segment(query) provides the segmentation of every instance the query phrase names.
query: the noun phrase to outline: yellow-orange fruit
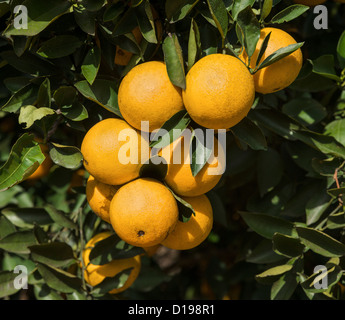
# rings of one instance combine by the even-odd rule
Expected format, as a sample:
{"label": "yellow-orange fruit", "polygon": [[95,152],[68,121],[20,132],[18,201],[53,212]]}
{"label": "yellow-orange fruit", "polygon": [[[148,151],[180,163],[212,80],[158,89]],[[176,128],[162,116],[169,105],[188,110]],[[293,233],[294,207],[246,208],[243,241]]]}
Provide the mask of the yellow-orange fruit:
{"label": "yellow-orange fruit", "polygon": [[232,56],[223,54],[212,54],[202,58],[194,64],[187,74],[186,79],[186,88],[182,94],[185,107],[192,119],[198,124],[207,128],[216,129],[226,129],[235,125],[243,119],[249,111],[254,101],[255,94],[253,78],[248,69],[240,60]]}
{"label": "yellow-orange fruit", "polygon": [[[303,58],[301,49],[298,49],[284,58],[258,71],[253,75],[255,84],[255,90],[260,93],[266,94],[275,92],[283,89],[289,86],[297,77],[302,67],[303,62]],[[250,66],[253,70],[255,67],[261,45],[265,37],[271,32],[271,35],[265,52],[259,63],[265,60],[270,55],[279,49],[296,43],[295,39],[285,31],[275,28],[263,28],[260,33],[260,38],[250,62]],[[248,64],[248,58],[246,52],[242,52],[244,53],[239,57]]]}
{"label": "yellow-orange fruit", "polygon": [[86,169],[94,178],[103,183],[111,185],[121,185],[138,177],[142,164],[146,162],[149,156],[149,151],[148,142],[142,137],[140,133],[123,120],[114,118],[110,118],[101,121],[93,126],[86,134],[82,142],[81,149],[84,159],[84,165]]}
{"label": "yellow-orange fruit", "polygon": [[109,232],[103,232],[98,234],[89,240],[84,249],[82,256],[85,268],[84,275],[85,281],[92,286],[95,286],[99,284],[107,277],[113,277],[127,269],[132,268],[128,277],[124,284],[119,288],[111,290],[109,293],[116,294],[124,291],[130,287],[138,277],[141,267],[141,260],[139,255],[131,258],[114,260],[104,265],[95,265],[90,263],[89,255],[92,249],[96,243],[110,236],[112,234]]}
{"label": "yellow-orange fruit", "polygon": [[170,80],[167,71],[166,66],[163,62],[157,61],[149,61],[136,66],[128,72],[121,82],[118,92],[118,102],[120,111],[123,117],[130,125],[139,130],[142,128],[142,121],[149,121],[149,126],[148,131],[152,131],[159,128],[176,113],[184,109],[182,100],[181,89],[173,85]]}
{"label": "yellow-orange fruit", "polygon": [[192,197],[206,193],[215,187],[221,178],[226,166],[225,152],[222,145],[218,143],[218,140],[214,137],[212,154],[206,163],[196,176],[193,176],[191,168],[191,159],[189,150],[190,142],[190,137],[182,135],[172,143],[161,150],[160,154],[165,160],[168,166],[167,174],[165,178],[165,181],[172,190],[178,195]]}
{"label": "yellow-orange fruit", "polygon": [[153,246],[161,243],[167,236],[174,227],[178,219],[178,207],[175,199],[171,192],[160,182],[154,179],[148,178],[139,178],[124,185],[118,190],[110,204],[110,221],[117,235],[126,242],[134,246],[145,247]]}
{"label": "yellow-orange fruit", "polygon": [[206,195],[202,195],[197,197],[183,197],[183,199],[192,206],[195,212],[194,216],[193,214],[187,222],[178,221],[174,229],[161,244],[171,249],[180,250],[186,250],[194,248],[201,244],[207,237],[212,230],[213,222],[213,212],[211,204],[209,200]]}
{"label": "yellow-orange fruit", "polygon": [[104,184],[98,181],[92,176],[90,175],[87,182],[86,187],[86,194],[87,200],[91,208],[100,218],[109,223],[110,223],[109,211],[110,207],[110,203],[113,197],[117,191],[119,187],[111,185]]}

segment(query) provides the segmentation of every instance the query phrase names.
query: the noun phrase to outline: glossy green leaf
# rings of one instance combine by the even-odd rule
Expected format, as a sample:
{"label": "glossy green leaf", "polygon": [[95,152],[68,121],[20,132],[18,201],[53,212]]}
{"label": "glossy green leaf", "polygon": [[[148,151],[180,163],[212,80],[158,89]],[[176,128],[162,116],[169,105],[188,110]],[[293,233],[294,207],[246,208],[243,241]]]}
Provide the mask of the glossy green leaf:
{"label": "glossy green leaf", "polygon": [[70,229],[78,230],[78,226],[63,212],[57,209],[52,205],[51,204],[47,204],[45,207],[45,209],[53,221],[56,222],[59,226],[64,227]]}
{"label": "glossy green leaf", "polygon": [[181,46],[180,46],[178,38],[176,34],[168,34],[168,36],[164,39],[162,48],[164,53],[164,59],[169,77],[171,82],[175,85],[183,89],[185,89],[186,84],[185,79],[185,74],[184,63]]}
{"label": "glossy green leaf", "polygon": [[35,224],[40,225],[44,225],[51,224],[53,221],[45,210],[41,208],[17,208],[5,208],[0,212],[14,225],[21,228],[33,228]]}
{"label": "glossy green leaf", "polygon": [[47,0],[43,2],[39,0],[27,0],[22,3],[22,5],[26,6],[28,13],[28,20],[27,29],[16,29],[12,22],[6,30],[5,29],[5,34],[9,36],[14,35],[35,36],[47,27],[52,22],[58,18],[65,13],[69,12],[72,4],[66,0]]}
{"label": "glossy green leaf", "polygon": [[53,162],[60,166],[64,167],[68,169],[75,169],[79,168],[82,162],[83,158],[83,157],[80,151],[77,147],[73,146],[67,146],[55,143],[51,143],[52,147],[50,149],[49,153],[51,158]]}
{"label": "glossy green leaf", "polygon": [[155,28],[155,26],[153,14],[151,8],[150,2],[148,0],[144,0],[140,5],[136,7],[136,14],[138,25],[143,36],[146,41],[150,43],[158,43]]}
{"label": "glossy green leaf", "polygon": [[96,78],[100,66],[101,58],[101,54],[100,50],[97,46],[93,46],[95,47],[90,48],[85,58],[81,67],[81,70],[83,75],[91,86]]}
{"label": "glossy green leaf", "polygon": [[197,3],[200,1],[198,0],[167,0],[165,4],[165,12],[167,16],[168,21],[171,22],[176,22],[186,17]]}
{"label": "glossy green leaf", "polygon": [[261,283],[266,284],[271,284],[282,276],[280,275],[282,275],[291,270],[293,266],[291,265],[278,265],[280,266],[273,267],[255,276],[256,280]]}
{"label": "glossy green leaf", "polygon": [[245,50],[249,58],[251,57],[256,49],[257,43],[260,37],[260,25],[250,5],[243,10],[238,13],[237,23],[240,28],[243,35],[244,44]]}
{"label": "glossy green leaf", "polygon": [[245,117],[237,124],[230,129],[236,137],[240,139],[243,142],[247,144],[254,150],[267,150],[267,142],[265,137],[261,129],[252,121],[249,118]]}
{"label": "glossy green leaf", "polygon": [[345,255],[345,245],[327,234],[323,232],[311,228],[297,227],[296,228],[299,238],[304,245],[309,248],[316,253],[326,257],[339,257]]}
{"label": "glossy green leaf", "polygon": [[112,260],[130,258],[145,252],[142,248],[137,247],[130,245],[122,240],[115,234],[114,234],[100,241],[98,241],[92,249],[89,258],[91,263],[97,265],[103,265],[112,261]]}
{"label": "glossy green leaf", "polygon": [[80,81],[75,84],[76,89],[85,97],[90,100],[98,104],[103,107],[107,110],[119,116],[121,116],[118,105],[117,96],[117,86],[115,81],[106,80],[100,79],[96,79],[91,86],[90,86],[86,80]]}
{"label": "glossy green leaf", "polygon": [[264,0],[263,4],[262,5],[260,20],[263,21],[264,21],[266,17],[270,14],[271,10],[272,10],[273,0]]}
{"label": "glossy green leaf", "polygon": [[78,291],[81,286],[81,279],[69,273],[57,268],[45,265],[39,262],[37,265],[39,272],[47,285],[51,288],[64,293],[71,293],[75,291]]}
{"label": "glossy green leaf", "polygon": [[45,159],[45,157],[38,143],[34,141],[34,136],[30,134],[25,133],[20,137],[12,147],[11,152],[7,161],[0,169],[0,192],[14,186],[22,181],[32,174]]}
{"label": "glossy green leaf", "polygon": [[330,54],[326,55],[323,55],[314,60],[311,61],[313,68],[313,72],[320,75],[335,81],[340,81],[340,77],[337,74],[335,70],[335,65],[334,56]]}
{"label": "glossy green leaf", "polygon": [[50,83],[49,78],[46,78],[42,83],[39,88],[36,106],[39,107],[45,107],[50,108],[51,106],[51,87]]}
{"label": "glossy green leaf", "polygon": [[267,239],[262,239],[250,252],[246,257],[246,261],[251,263],[260,264],[274,263],[280,261],[281,261],[286,258],[282,256],[273,251],[272,246],[272,241]]}
{"label": "glossy green leaf", "polygon": [[272,239],[275,233],[278,232],[285,235],[291,236],[295,236],[294,226],[292,222],[283,219],[275,216],[270,216],[266,214],[245,212],[241,211],[243,212],[239,212],[241,216],[249,227],[254,231],[265,238]]}
{"label": "glossy green leaf", "polygon": [[297,257],[303,254],[305,246],[299,241],[301,240],[283,234],[277,233],[275,233],[272,239],[273,243],[273,250],[278,254],[288,257],[292,258],[293,257]]}
{"label": "glossy green leaf", "polygon": [[310,8],[308,6],[299,4],[294,4],[290,6],[285,8],[280,12],[273,16],[270,22],[275,24],[279,24],[283,23],[288,22],[295,19],[307,11]]}
{"label": "glossy green leaf", "polygon": [[237,20],[237,17],[240,12],[245,9],[249,6],[252,7],[255,1],[256,0],[234,0],[233,3],[231,13],[232,11],[232,16],[235,21]]}
{"label": "glossy green leaf", "polygon": [[336,140],[344,146],[345,146],[345,119],[338,119],[328,123],[325,127],[325,129],[324,134],[330,136],[334,137]]}
{"label": "glossy green leaf", "polygon": [[201,53],[201,48],[200,35],[199,28],[195,20],[193,19],[192,19],[189,33],[188,48],[188,70],[191,70],[190,69],[198,59]]}
{"label": "glossy green leaf", "polygon": [[345,213],[343,212],[339,212],[341,213],[332,214],[328,216],[326,225],[328,229],[337,229],[344,228],[345,226]]}
{"label": "glossy green leaf", "polygon": [[33,232],[34,231],[17,231],[19,232],[12,233],[6,236],[0,240],[0,249],[2,249],[8,252],[10,252],[20,254],[26,254],[30,253],[29,246],[37,244],[37,241]]}
{"label": "glossy green leaf", "polygon": [[212,17],[220,33],[222,38],[225,39],[228,29],[228,13],[223,1],[221,0],[207,0],[207,3]]}
{"label": "glossy green leaf", "polygon": [[75,260],[75,257],[72,248],[68,244],[61,242],[52,242],[48,243],[40,244],[29,247],[31,258],[36,262],[42,263],[50,266],[57,267],[62,267],[67,265],[71,262]]}
{"label": "glossy green leaf", "polygon": [[0,239],[1,239],[12,233],[14,233],[16,230],[15,226],[4,216],[1,216],[0,219]]}

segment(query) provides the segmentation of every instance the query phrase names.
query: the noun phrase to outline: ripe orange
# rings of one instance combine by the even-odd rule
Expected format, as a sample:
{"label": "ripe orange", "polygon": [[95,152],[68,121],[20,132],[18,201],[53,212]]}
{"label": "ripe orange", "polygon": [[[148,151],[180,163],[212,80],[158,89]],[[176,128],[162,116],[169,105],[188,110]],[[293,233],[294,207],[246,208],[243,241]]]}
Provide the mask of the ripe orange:
{"label": "ripe orange", "polygon": [[[148,142],[142,137],[140,133],[129,125],[124,120],[112,118],[101,121],[93,126],[86,134],[82,142],[81,149],[84,159],[84,165],[86,169],[94,178],[103,183],[111,185],[120,185],[138,177],[140,168],[147,160],[149,156],[149,151]],[[144,159],[141,158],[141,153],[143,153]]]}
{"label": "ripe orange", "polygon": [[186,109],[193,120],[200,125],[212,129],[226,129],[235,125],[239,122],[247,115],[254,101],[255,94],[253,78],[248,69],[240,60],[232,56],[223,54],[212,54],[202,58],[193,65],[186,77],[186,90],[183,91],[183,101]]}
{"label": "ripe orange", "polygon": [[212,228],[213,224],[213,212],[211,204],[209,200],[206,195],[202,195],[197,197],[184,197],[183,199],[190,204],[193,208],[195,212],[187,222],[178,221],[174,229],[169,235],[161,244],[171,249],[180,250],[186,250],[194,248],[202,243],[206,239],[210,232]]}
{"label": "ripe orange", "polygon": [[[301,69],[303,61],[301,48],[295,51],[295,52],[265,68],[261,69],[254,74],[255,90],[260,93],[266,94],[275,92],[283,89],[289,86],[297,77]],[[266,49],[260,63],[271,54],[277,50],[291,44],[295,44],[296,42],[293,37],[284,31],[276,28],[263,28],[260,34],[260,38],[257,44],[256,50],[251,58],[250,67],[254,68],[256,63],[261,45],[265,37],[271,32],[271,35]],[[248,57],[244,51],[240,58],[248,64]]]}
{"label": "ripe orange", "polygon": [[139,255],[131,258],[114,260],[104,265],[95,265],[90,263],[89,256],[92,249],[96,243],[110,236],[112,234],[109,232],[103,232],[98,234],[89,240],[84,249],[82,256],[85,268],[84,275],[85,281],[92,286],[95,286],[99,284],[107,277],[113,277],[125,270],[129,268],[133,268],[124,284],[120,288],[112,290],[108,293],[114,294],[122,292],[129,288],[134,282],[137,278],[139,274],[141,267],[141,260]]}
{"label": "ripe orange", "polygon": [[44,142],[40,139],[35,139],[36,141],[40,143],[40,148],[43,154],[45,155],[45,159],[39,166],[30,176],[25,179],[27,181],[34,182],[48,175],[52,166],[53,166],[53,162],[50,157],[49,152],[48,146],[42,143]]}
{"label": "ripe orange", "polygon": [[145,247],[153,246],[159,244],[164,240],[175,225],[178,219],[178,207],[175,199],[171,192],[160,182],[154,179],[148,178],[140,178],[124,185],[118,190],[110,204],[110,221],[117,235],[126,242],[134,246]]}
{"label": "ripe orange", "polygon": [[149,61],[138,65],[131,69],[121,82],[118,93],[118,102],[121,114],[128,123],[139,130],[141,129],[141,121],[149,121],[149,132],[161,127],[163,123],[176,113],[184,108],[182,100],[181,89],[173,85],[170,80],[167,71],[166,66],[163,62],[157,61]]}
{"label": "ripe orange", "polygon": [[193,176],[190,164],[191,160],[189,149],[191,138],[183,135],[171,144],[163,148],[160,153],[167,163],[168,169],[165,181],[170,188],[178,195],[192,197],[206,193],[215,187],[221,178],[225,168],[225,154],[223,148],[218,146],[218,140],[214,137],[213,153],[208,161],[195,177]]}
{"label": "ripe orange", "polygon": [[87,200],[91,208],[100,218],[109,223],[110,223],[109,210],[111,200],[119,188],[116,186],[104,184],[98,181],[92,176],[90,175],[87,182],[86,187],[86,192]]}

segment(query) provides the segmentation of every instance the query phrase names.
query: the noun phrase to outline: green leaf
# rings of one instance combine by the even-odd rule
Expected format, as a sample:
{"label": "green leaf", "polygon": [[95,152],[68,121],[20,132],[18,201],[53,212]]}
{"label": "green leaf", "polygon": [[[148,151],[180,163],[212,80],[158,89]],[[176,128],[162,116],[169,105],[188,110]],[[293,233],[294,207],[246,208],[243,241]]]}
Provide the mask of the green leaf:
{"label": "green leaf", "polygon": [[231,13],[232,11],[232,16],[235,21],[237,20],[237,17],[240,12],[245,9],[249,6],[252,7],[255,1],[256,0],[234,0],[233,3]]}
{"label": "green leaf", "polygon": [[282,276],[276,281],[273,284],[271,288],[271,300],[289,300],[296,289],[298,284],[296,274],[292,272],[293,268],[291,271],[286,273]]}
{"label": "green leaf", "polygon": [[283,175],[284,171],[284,165],[279,153],[273,148],[268,148],[268,150],[259,152],[257,162],[257,179],[260,193],[261,197],[272,189],[279,184]]}
{"label": "green leaf", "polygon": [[249,58],[252,56],[256,48],[258,42],[260,38],[260,25],[250,5],[243,10],[238,13],[237,23],[240,28],[243,35],[244,44],[245,50]]}
{"label": "green leaf", "polygon": [[156,44],[158,43],[156,34],[155,30],[155,26],[153,14],[151,8],[150,2],[148,0],[144,0],[139,6],[137,6],[135,11],[139,28],[145,40],[150,43],[154,43]]}
{"label": "green leaf", "polygon": [[83,158],[83,157],[80,151],[77,147],[73,146],[67,146],[55,143],[51,143],[52,147],[50,149],[49,153],[51,158],[54,163],[65,168],[70,169],[75,169],[79,168],[82,162]]}
{"label": "green leaf", "polygon": [[52,22],[58,18],[62,15],[70,11],[71,5],[70,1],[64,0],[46,0],[43,2],[39,0],[27,0],[22,3],[22,5],[26,6],[28,13],[27,29],[16,29],[12,22],[6,30],[5,29],[5,34],[8,36],[16,35],[33,36],[37,35],[43,30]]}
{"label": "green leaf", "polygon": [[23,106],[20,110],[20,114],[18,120],[19,124],[27,124],[23,126],[26,129],[30,128],[34,123],[35,121],[40,120],[47,116],[55,114],[55,111],[52,109],[44,107],[38,108],[34,106],[30,105],[25,105],[27,106]]}
{"label": "green leaf", "polygon": [[260,47],[257,58],[255,64],[255,68],[258,68],[260,62],[267,48],[268,44],[271,34],[271,32],[269,32],[265,37]]}
{"label": "green leaf", "polygon": [[339,212],[341,213],[332,214],[328,216],[326,225],[328,229],[337,229],[344,228],[345,226],[345,213],[343,212]]}
{"label": "green leaf", "polygon": [[169,77],[171,82],[176,86],[181,88],[184,90],[186,86],[185,77],[184,63],[181,46],[180,45],[176,34],[168,34],[168,36],[164,39],[162,47],[164,54],[164,59]]}
{"label": "green leaf", "polygon": [[345,119],[338,119],[328,123],[325,127],[325,129],[324,134],[330,136],[334,137],[336,140],[344,146],[345,146]]}
{"label": "green leaf", "polygon": [[37,244],[37,241],[33,231],[17,231],[19,232],[12,233],[6,236],[0,240],[0,248],[8,252],[10,252],[20,254],[26,254],[30,253],[29,246]]}
{"label": "green leaf", "polygon": [[305,246],[302,244],[300,240],[283,234],[277,233],[275,233],[272,239],[273,243],[273,249],[276,253],[290,258],[295,257],[301,256],[303,254]]}
{"label": "green leaf", "polygon": [[267,150],[267,144],[266,139],[263,133],[259,127],[252,121],[247,117],[245,117],[237,124],[231,128],[231,132],[238,138],[243,142],[247,144],[254,150]]}
{"label": "green leaf", "polygon": [[67,56],[71,54],[78,48],[82,45],[82,41],[80,41],[77,37],[69,35],[63,35],[59,36],[56,36],[44,42],[37,52],[40,55],[45,58],[54,59],[63,57]]}
{"label": "green leaf", "polygon": [[313,67],[313,72],[322,76],[338,82],[340,81],[340,77],[337,74],[334,68],[335,64],[334,60],[334,56],[330,54],[326,55],[323,55],[314,60],[309,60],[311,63]]}
{"label": "green leaf", "polygon": [[120,16],[125,10],[126,9],[123,3],[119,2],[117,2],[112,4],[110,5],[112,6],[107,7],[103,15],[103,21],[106,22],[114,20]]}
{"label": "green leaf", "polygon": [[11,271],[1,271],[0,274],[0,298],[2,298],[13,295],[14,294],[20,290],[14,287],[14,283],[15,279],[18,275]]}
{"label": "green leaf", "polygon": [[75,84],[76,89],[85,97],[101,106],[107,110],[117,115],[118,116],[122,117],[118,107],[117,90],[117,85],[115,81],[106,80],[100,79],[96,79],[91,86],[90,86],[86,80],[80,81]]}
{"label": "green leaf", "polygon": [[334,175],[335,171],[340,165],[340,159],[336,158],[332,158],[324,159],[320,160],[320,159],[316,158],[312,159],[312,166],[314,170],[318,173],[323,176],[332,176]]}
{"label": "green leaf", "polygon": [[51,242],[49,243],[45,243],[37,245],[31,246],[29,248],[31,254],[31,258],[36,262],[42,263],[50,266],[57,267],[62,267],[67,265],[71,262],[75,260],[74,253],[72,249],[68,244],[60,242]]}
{"label": "green leaf", "polygon": [[3,191],[19,183],[24,180],[34,172],[38,167],[45,159],[45,157],[38,143],[34,141],[34,135],[25,133],[18,139],[12,148],[9,157],[7,161],[0,169],[0,191]]}
{"label": "green leaf", "polygon": [[112,277],[107,277],[99,284],[94,287],[92,291],[92,295],[102,295],[112,290],[121,288],[125,284],[128,279],[129,276],[132,271],[133,267],[124,270]]}
{"label": "green leaf", "polygon": [[5,216],[1,216],[0,219],[0,239],[1,239],[12,233],[16,232],[16,228],[15,227]]}
{"label": "green leaf", "polygon": [[81,0],[81,4],[87,9],[85,10],[92,11],[97,11],[101,10],[101,8],[108,2],[105,0]]}
{"label": "green leaf", "polygon": [[309,9],[309,7],[304,5],[298,4],[294,4],[288,7],[287,7],[280,12],[273,16],[270,22],[270,23],[279,24],[283,23],[288,22],[295,19],[301,15]]}
{"label": "green leaf", "polygon": [[165,4],[165,11],[167,18],[170,23],[173,23],[183,19],[184,18],[188,15],[193,8],[199,1],[200,0],[167,0]]}
{"label": "green leaf", "polygon": [[212,17],[220,33],[222,38],[225,39],[228,29],[228,13],[223,1],[221,0],[207,0],[207,3]]}
{"label": "green leaf", "polygon": [[190,69],[198,59],[201,53],[201,49],[200,34],[198,26],[195,20],[193,19],[192,18],[190,28],[188,44],[188,70],[191,70]]}
{"label": "green leaf", "polygon": [[279,255],[273,251],[272,246],[272,240],[262,239],[256,246],[251,249],[249,254],[246,257],[246,261],[250,263],[261,264],[274,263],[286,258],[282,257],[284,256]]}
{"label": "green leaf", "polygon": [[228,227],[227,214],[225,206],[220,195],[214,190],[211,190],[206,194],[210,202],[212,207],[214,220],[221,225]]}
{"label": "green leaf", "polygon": [[39,272],[47,285],[51,288],[64,293],[71,293],[80,289],[82,283],[81,279],[69,273],[57,268],[48,266],[38,262],[37,266]]}
{"label": "green leaf", "polygon": [[340,37],[337,44],[337,56],[339,63],[340,66],[343,70],[345,67],[345,32],[344,30]]}
{"label": "green leaf", "polygon": [[290,99],[287,103],[283,105],[282,110],[283,112],[297,121],[306,126],[313,125],[318,123],[327,116],[327,111],[325,107],[319,102],[313,99],[309,98],[300,98],[296,99]]}
{"label": "green leaf", "polygon": [[36,101],[38,92],[38,88],[35,84],[30,83],[14,93],[11,97],[0,109],[1,110],[7,112],[16,113],[22,106],[27,105],[33,104]]}
{"label": "green leaf", "polygon": [[300,227],[296,227],[296,230],[301,241],[305,246],[309,248],[316,253],[326,257],[339,257],[345,255],[345,245],[327,234],[317,230],[310,228]]}
{"label": "green leaf", "polygon": [[273,1],[274,0],[264,0],[262,7],[261,12],[260,20],[263,21],[264,21],[264,20],[270,13],[272,9]]}
{"label": "green leaf", "polygon": [[286,47],[280,48],[270,55],[261,63],[259,65],[255,70],[255,72],[268,66],[284,58],[300,48],[305,43],[303,42],[299,42],[301,43],[291,44]]}
{"label": "green leaf", "polygon": [[39,88],[37,99],[37,107],[46,107],[50,108],[51,106],[51,91],[49,78],[46,78],[42,83]]}
{"label": "green leaf", "polygon": [[295,236],[294,226],[292,222],[285,220],[281,218],[264,214],[258,213],[253,213],[240,211],[239,213],[249,227],[254,231],[265,238],[272,239],[275,233],[278,232],[285,235],[291,236]]}
{"label": "green leaf", "polygon": [[181,110],[174,115],[162,125],[162,127],[155,133],[151,139],[150,147],[160,149],[170,144],[174,141],[179,138],[185,129],[187,128],[191,121],[191,119],[188,114],[185,110]]}
{"label": "green leaf", "polygon": [[273,267],[255,276],[255,279],[259,282],[263,284],[273,284],[271,283],[277,280],[284,274],[289,271],[293,268],[293,265],[278,265],[280,266]]}
{"label": "green leaf", "polygon": [[47,204],[45,207],[45,209],[53,221],[57,223],[59,226],[64,227],[68,229],[71,229],[78,230],[78,226],[68,217],[61,211],[56,209],[53,205]]}
{"label": "green leaf", "polygon": [[34,292],[34,294],[37,300],[64,300],[60,293],[57,292],[49,287],[45,284],[35,284],[33,288]]}
{"label": "green leaf", "polygon": [[94,81],[95,80],[100,66],[101,58],[101,53],[100,49],[96,46],[95,46],[91,48],[90,48],[85,58],[81,67],[81,70],[83,75],[90,85],[92,85]]}
{"label": "green leaf", "polygon": [[92,12],[87,10],[83,7],[79,7],[75,6],[73,8],[73,12],[75,20],[77,24],[81,29],[83,31],[87,34],[94,36],[95,36],[96,22],[96,20],[97,12]]}
{"label": "green leaf", "polygon": [[103,265],[108,263],[114,260],[131,258],[145,252],[142,248],[137,247],[130,245],[124,241],[115,234],[114,234],[100,241],[98,241],[92,249],[89,258],[91,263],[97,265]]}
{"label": "green leaf", "polygon": [[15,208],[4,208],[1,212],[12,224],[20,228],[32,228],[36,225],[47,225],[52,223],[53,221],[45,210],[41,208],[19,208],[13,207]]}

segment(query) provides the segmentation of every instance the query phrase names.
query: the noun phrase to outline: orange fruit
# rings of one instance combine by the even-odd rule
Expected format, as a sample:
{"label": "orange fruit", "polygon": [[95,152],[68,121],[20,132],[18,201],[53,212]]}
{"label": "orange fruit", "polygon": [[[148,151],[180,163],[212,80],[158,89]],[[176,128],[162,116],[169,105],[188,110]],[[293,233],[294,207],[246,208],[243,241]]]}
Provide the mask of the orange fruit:
{"label": "orange fruit", "polygon": [[45,156],[45,159],[39,166],[30,176],[25,179],[27,181],[34,182],[48,175],[52,166],[53,166],[53,162],[50,157],[49,153],[49,149],[47,145],[43,144],[42,140],[37,138],[36,141],[40,143],[39,145],[42,152]]}
{"label": "orange fruit", "polygon": [[94,125],[86,134],[82,142],[81,149],[84,159],[84,165],[86,169],[94,178],[103,183],[111,185],[120,185],[125,183],[138,177],[140,168],[147,160],[149,156],[149,151],[148,142],[142,137],[140,133],[123,120],[114,118],[110,118],[101,121]]}
{"label": "orange fruit", "polygon": [[[289,86],[297,77],[301,69],[303,61],[302,50],[298,49],[286,57],[258,71],[253,75],[255,84],[255,90],[260,93],[266,94],[275,92],[283,89]],[[287,46],[291,44],[296,44],[295,40],[291,35],[284,31],[276,28],[263,28],[260,33],[260,38],[257,44],[255,52],[251,58],[250,65],[251,69],[255,67],[261,45],[265,37],[271,32],[271,35],[266,49],[260,61],[260,63],[270,55],[279,49]],[[248,64],[248,58],[245,51],[239,57]]]}
{"label": "orange fruit", "polygon": [[110,220],[114,230],[119,237],[126,242],[134,246],[145,247],[154,246],[162,242],[173,228],[178,220],[178,207],[175,199],[171,192],[160,181],[150,178],[140,178],[126,184],[119,189],[110,203]]}
{"label": "orange fruit", "polygon": [[221,178],[225,168],[225,155],[223,147],[218,144],[218,140],[214,137],[213,153],[210,157],[208,161],[198,173],[196,176],[193,176],[190,164],[191,160],[189,149],[191,138],[183,135],[161,150],[160,154],[165,160],[168,166],[167,175],[166,173],[165,181],[170,188],[178,195],[192,197],[206,193],[215,187]]}
{"label": "orange fruit", "polygon": [[75,187],[79,187],[83,186],[84,179],[85,173],[86,171],[83,169],[79,169],[74,172],[73,172],[70,185],[67,192],[72,193],[72,189]]}
{"label": "orange fruit", "polygon": [[112,234],[109,232],[103,232],[98,234],[89,240],[84,249],[82,256],[85,268],[84,275],[85,281],[92,286],[95,286],[99,284],[107,277],[113,277],[125,270],[129,268],[133,268],[132,269],[127,279],[121,287],[117,289],[112,290],[108,293],[114,294],[122,292],[129,288],[134,282],[137,278],[139,274],[141,267],[141,260],[139,255],[131,258],[121,259],[114,260],[106,264],[102,265],[95,265],[90,263],[89,256],[92,249],[96,243],[110,236]]}
{"label": "orange fruit", "polygon": [[214,129],[226,129],[235,125],[243,119],[249,111],[254,101],[255,94],[253,78],[248,69],[240,60],[232,56],[223,54],[212,54],[202,58],[194,64],[187,74],[186,79],[186,88],[182,94],[185,107],[191,117],[195,122],[204,127]]}
{"label": "orange fruit", "polygon": [[178,221],[174,229],[170,232],[168,236],[162,243],[162,245],[171,249],[180,250],[188,250],[196,247],[202,243],[206,239],[210,232],[212,228],[213,224],[213,212],[211,204],[209,200],[206,195],[201,195],[197,197],[183,197],[183,199],[191,205],[195,211],[195,215],[192,215],[188,221],[184,222]]}
{"label": "orange fruit", "polygon": [[87,181],[86,188],[86,194],[87,200],[91,208],[100,218],[109,223],[110,223],[109,210],[111,200],[119,188],[116,186],[104,184],[98,181],[92,176],[90,175]]}
{"label": "orange fruit", "polygon": [[[129,62],[131,58],[133,55],[133,53],[121,48],[118,44],[116,47],[116,53],[114,63],[117,65],[126,66]],[[143,37],[138,26],[132,30],[132,33],[135,38],[137,43],[140,44],[141,41]]]}
{"label": "orange fruit", "polygon": [[184,109],[182,100],[181,89],[173,85],[170,80],[167,71],[166,66],[163,62],[157,61],[149,61],[138,65],[131,69],[122,80],[118,92],[118,102],[121,114],[128,123],[136,129],[141,130],[141,121],[149,121],[149,127],[148,131],[152,131],[159,128],[177,112]]}
{"label": "orange fruit", "polygon": [[144,250],[147,256],[148,255],[150,257],[151,257],[156,254],[157,250],[159,249],[161,245],[160,244],[156,245],[147,247],[143,247]]}

